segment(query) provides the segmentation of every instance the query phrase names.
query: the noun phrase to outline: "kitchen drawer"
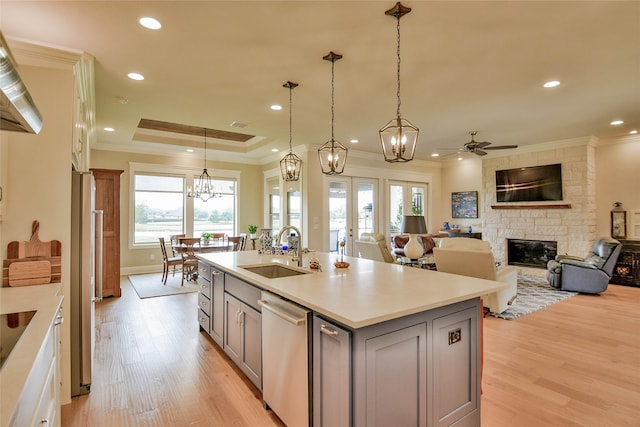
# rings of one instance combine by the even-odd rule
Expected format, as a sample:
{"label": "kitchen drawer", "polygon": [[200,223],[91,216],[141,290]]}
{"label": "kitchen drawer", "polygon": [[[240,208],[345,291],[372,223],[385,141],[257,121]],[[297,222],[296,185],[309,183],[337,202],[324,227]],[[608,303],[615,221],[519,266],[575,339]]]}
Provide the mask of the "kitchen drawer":
{"label": "kitchen drawer", "polygon": [[211,279],[211,267],[207,264],[199,260],[198,265],[198,278],[202,278],[210,283]]}
{"label": "kitchen drawer", "polygon": [[212,286],[210,282],[208,282],[198,279],[199,292],[208,298],[211,299],[212,295],[212,291],[211,288]]}
{"label": "kitchen drawer", "polygon": [[198,321],[201,327],[208,333],[210,332],[210,317],[203,311],[199,309],[198,312]]}
{"label": "kitchen drawer", "polygon": [[199,292],[198,297],[198,304],[199,308],[203,311],[209,316],[211,315],[211,300],[205,295]]}
{"label": "kitchen drawer", "polygon": [[258,288],[233,276],[226,274],[225,285],[225,291],[229,293],[250,306],[261,313],[261,309],[257,302],[261,297],[261,290]]}

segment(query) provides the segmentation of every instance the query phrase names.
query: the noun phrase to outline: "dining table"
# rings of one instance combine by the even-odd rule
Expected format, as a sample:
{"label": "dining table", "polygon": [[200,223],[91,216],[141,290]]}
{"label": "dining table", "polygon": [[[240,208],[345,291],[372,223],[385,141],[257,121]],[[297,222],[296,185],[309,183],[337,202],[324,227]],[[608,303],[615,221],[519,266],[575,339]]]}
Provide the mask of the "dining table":
{"label": "dining table", "polygon": [[[216,240],[211,240],[206,243],[201,240],[200,243],[193,246],[195,252],[205,253],[208,252],[212,252],[229,251],[233,249],[234,243],[226,240],[222,241]],[[184,251],[185,247],[180,241],[187,238],[179,238],[178,243],[176,244],[172,244],[172,248],[176,253],[180,253]]]}

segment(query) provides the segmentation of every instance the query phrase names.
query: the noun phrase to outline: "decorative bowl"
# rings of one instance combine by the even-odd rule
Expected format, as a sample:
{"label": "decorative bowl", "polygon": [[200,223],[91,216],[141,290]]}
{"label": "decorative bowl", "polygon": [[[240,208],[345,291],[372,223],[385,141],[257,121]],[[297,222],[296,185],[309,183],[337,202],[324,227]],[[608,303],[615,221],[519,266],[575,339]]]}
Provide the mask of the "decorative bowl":
{"label": "decorative bowl", "polygon": [[348,268],[350,265],[350,263],[342,261],[336,261],[334,264],[335,267],[338,268]]}

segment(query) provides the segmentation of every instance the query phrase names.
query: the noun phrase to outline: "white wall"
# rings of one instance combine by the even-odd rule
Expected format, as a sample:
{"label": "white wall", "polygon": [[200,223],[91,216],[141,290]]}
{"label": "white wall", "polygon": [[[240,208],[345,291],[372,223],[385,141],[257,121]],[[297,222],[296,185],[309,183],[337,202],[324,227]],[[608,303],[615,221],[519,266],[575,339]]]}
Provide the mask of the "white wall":
{"label": "white wall", "polygon": [[[37,219],[40,223],[39,237],[41,241],[60,240],[62,245],[62,280],[65,299],[63,306],[63,316],[69,320],[70,263],[71,161],[71,151],[74,77],[71,68],[67,70],[28,66],[20,66],[20,74],[43,117],[43,129],[39,135],[5,132],[4,137],[8,152],[6,198],[6,210],[1,224],[2,232],[2,258],[6,259],[6,245],[12,241],[28,241],[31,236],[32,222]],[[62,404],[70,402],[70,321],[62,324],[62,355],[61,362],[62,384]]]}

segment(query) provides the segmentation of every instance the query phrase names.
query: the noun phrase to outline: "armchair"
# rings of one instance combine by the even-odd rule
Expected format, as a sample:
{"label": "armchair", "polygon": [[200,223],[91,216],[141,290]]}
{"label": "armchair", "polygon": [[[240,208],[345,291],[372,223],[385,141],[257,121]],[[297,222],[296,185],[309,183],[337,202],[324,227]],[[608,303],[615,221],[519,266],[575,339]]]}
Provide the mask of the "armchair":
{"label": "armchair", "polygon": [[614,239],[602,236],[593,243],[592,252],[584,258],[566,255],[558,255],[554,260],[550,260],[547,264],[547,278],[551,286],[563,290],[585,293],[597,294],[606,290],[622,247],[620,242]]}
{"label": "armchair", "polygon": [[379,261],[390,263],[394,263],[394,258],[389,251],[384,235],[379,233],[362,233],[359,240],[355,241],[355,249],[359,257]]}
{"label": "armchair", "polygon": [[491,312],[498,313],[505,311],[517,295],[517,269],[513,267],[505,267],[498,270],[496,266],[494,257],[489,242],[477,239],[464,237],[458,238],[441,239],[439,247],[433,248],[437,271],[507,283],[509,287],[495,293],[489,294],[483,297],[483,304],[489,307]]}

